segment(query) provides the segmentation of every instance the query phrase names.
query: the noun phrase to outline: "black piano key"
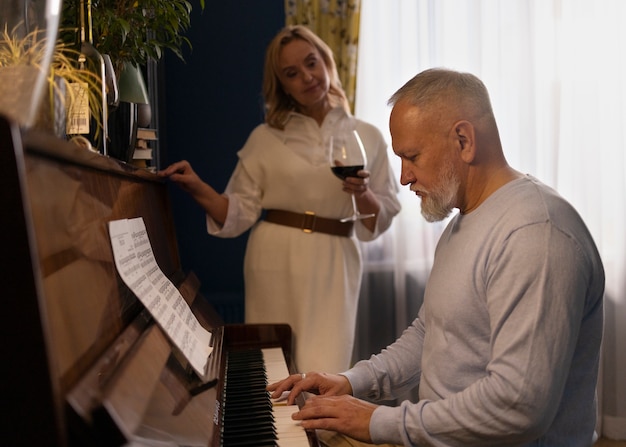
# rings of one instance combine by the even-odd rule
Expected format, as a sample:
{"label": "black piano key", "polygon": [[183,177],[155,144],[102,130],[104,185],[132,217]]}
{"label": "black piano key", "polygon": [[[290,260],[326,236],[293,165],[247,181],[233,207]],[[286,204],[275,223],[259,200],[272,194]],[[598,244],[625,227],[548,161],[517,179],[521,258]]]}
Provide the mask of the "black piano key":
{"label": "black piano key", "polygon": [[253,434],[268,437],[272,437],[277,438],[276,429],[272,426],[263,425],[261,426],[240,424],[230,426],[226,429],[221,430],[222,437],[229,437],[231,438],[239,436],[244,437]]}
{"label": "black piano key", "polygon": [[225,447],[246,447],[250,446],[255,447],[277,447],[277,440],[273,439],[256,439],[236,440],[226,440],[222,445]]}
{"label": "black piano key", "polygon": [[261,413],[263,412],[249,413],[244,414],[231,412],[230,410],[226,410],[227,415],[226,413],[223,419],[226,421],[247,420],[251,422],[263,421],[267,421],[269,424],[273,423],[274,419],[273,415],[271,413],[271,409],[269,409],[269,412]]}
{"label": "black piano key", "polygon": [[245,417],[252,417],[258,414],[264,414],[272,411],[271,403],[260,403],[255,405],[245,404],[246,403],[236,404],[230,403],[223,407],[227,413],[227,417],[231,411],[234,411],[241,415]]}
{"label": "black piano key", "polygon": [[223,392],[223,404],[221,432],[221,445],[226,447],[251,446],[261,447],[268,446],[276,446],[278,441],[274,424],[274,418],[271,400],[266,389],[267,383],[266,370],[261,350],[236,350],[228,353]]}

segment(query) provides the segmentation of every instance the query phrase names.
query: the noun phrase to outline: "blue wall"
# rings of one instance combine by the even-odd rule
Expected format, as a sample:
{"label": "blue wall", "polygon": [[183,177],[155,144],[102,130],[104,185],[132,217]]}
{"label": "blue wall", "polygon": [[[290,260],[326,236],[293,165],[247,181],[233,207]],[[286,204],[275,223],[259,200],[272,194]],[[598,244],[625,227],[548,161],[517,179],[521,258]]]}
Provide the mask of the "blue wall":
{"label": "blue wall", "polygon": [[[193,49],[184,53],[185,62],[180,61],[172,54],[166,54],[162,65],[160,103],[161,166],[183,159],[190,161],[196,172],[219,192],[223,191],[237,160],[236,154],[253,128],[263,121],[262,98],[262,73],[265,48],[271,39],[284,24],[284,0],[230,0],[224,1],[206,0],[206,10],[200,11],[197,0],[193,0],[194,9],[190,29],[187,34]],[[201,281],[203,294],[228,323],[243,321],[243,257],[248,233],[233,239],[220,239],[207,234],[203,210],[185,193],[174,185],[170,185],[172,204],[182,265],[184,272],[193,271]]]}

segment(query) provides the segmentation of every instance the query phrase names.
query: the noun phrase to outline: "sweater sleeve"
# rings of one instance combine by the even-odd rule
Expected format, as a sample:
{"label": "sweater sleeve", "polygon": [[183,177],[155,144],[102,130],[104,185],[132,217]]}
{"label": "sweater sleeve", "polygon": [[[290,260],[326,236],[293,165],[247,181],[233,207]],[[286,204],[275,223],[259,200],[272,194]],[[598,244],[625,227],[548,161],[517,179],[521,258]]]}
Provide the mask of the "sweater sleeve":
{"label": "sweater sleeve", "polygon": [[354,367],[341,374],[347,377],[350,382],[355,397],[373,400],[388,400],[415,387],[419,382],[421,371],[420,365],[421,361],[421,347],[423,343],[424,329],[422,322],[418,316],[396,341],[376,355],[372,355],[369,359],[358,362]]}

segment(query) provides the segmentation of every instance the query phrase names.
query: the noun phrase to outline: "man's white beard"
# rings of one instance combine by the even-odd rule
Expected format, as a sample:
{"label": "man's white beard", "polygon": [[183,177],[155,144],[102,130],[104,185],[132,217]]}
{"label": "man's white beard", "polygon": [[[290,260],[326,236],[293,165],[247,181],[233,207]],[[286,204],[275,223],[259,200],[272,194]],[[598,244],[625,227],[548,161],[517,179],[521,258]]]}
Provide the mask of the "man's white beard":
{"label": "man's white beard", "polygon": [[422,196],[421,205],[421,213],[428,222],[434,222],[443,220],[450,215],[455,206],[460,181],[456,173],[452,162],[449,159],[444,166],[438,180],[438,184],[434,187],[432,191],[426,191],[426,195]]}

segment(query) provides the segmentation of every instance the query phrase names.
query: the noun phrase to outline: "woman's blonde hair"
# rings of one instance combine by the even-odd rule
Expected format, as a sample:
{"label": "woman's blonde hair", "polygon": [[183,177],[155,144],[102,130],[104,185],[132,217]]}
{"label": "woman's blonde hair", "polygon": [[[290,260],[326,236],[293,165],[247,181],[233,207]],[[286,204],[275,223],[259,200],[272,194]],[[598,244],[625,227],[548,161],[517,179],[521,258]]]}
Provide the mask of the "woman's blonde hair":
{"label": "woman's blonde hair", "polygon": [[286,26],[275,36],[267,47],[265,59],[263,87],[263,94],[265,105],[265,122],[272,127],[283,129],[290,111],[298,109],[298,104],[283,90],[278,74],[280,69],[279,64],[280,53],[283,47],[295,39],[306,41],[318,50],[326,66],[330,79],[329,98],[333,106],[341,106],[350,114],[350,107],[346,96],[341,84],[332,51],[328,45],[307,27],[300,25]]}

